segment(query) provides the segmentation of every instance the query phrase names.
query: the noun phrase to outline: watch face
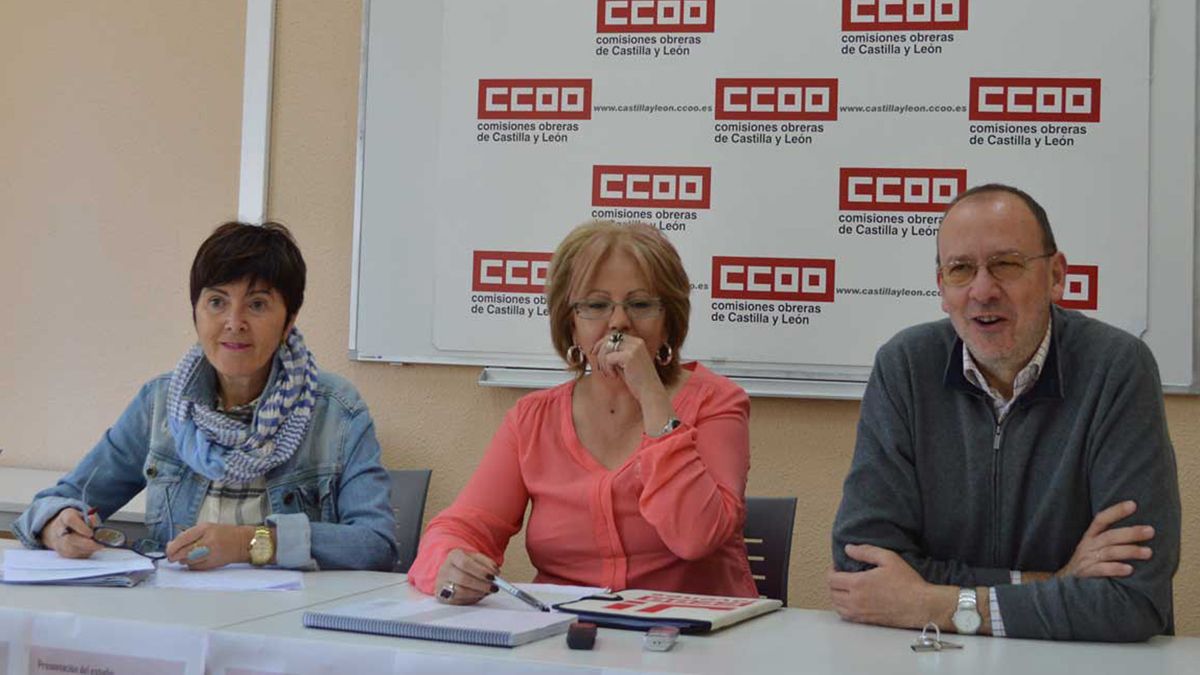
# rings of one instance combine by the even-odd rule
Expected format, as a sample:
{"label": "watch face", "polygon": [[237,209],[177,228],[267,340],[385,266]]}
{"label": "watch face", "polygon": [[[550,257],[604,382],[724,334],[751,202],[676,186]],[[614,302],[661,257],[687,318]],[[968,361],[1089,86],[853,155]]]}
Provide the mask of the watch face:
{"label": "watch face", "polygon": [[958,609],[953,616],[953,622],[958,633],[963,634],[974,634],[978,632],[981,624],[981,618],[977,611],[966,609]]}

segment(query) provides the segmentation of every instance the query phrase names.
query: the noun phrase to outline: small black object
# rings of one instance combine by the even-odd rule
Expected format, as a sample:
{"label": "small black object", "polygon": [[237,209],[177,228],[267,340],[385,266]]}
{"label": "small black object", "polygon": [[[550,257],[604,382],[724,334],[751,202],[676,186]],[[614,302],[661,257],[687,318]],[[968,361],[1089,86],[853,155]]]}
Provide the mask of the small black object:
{"label": "small black object", "polygon": [[577,650],[590,650],[594,647],[597,631],[597,624],[586,622],[576,622],[569,627],[567,634],[567,644],[570,649]]}

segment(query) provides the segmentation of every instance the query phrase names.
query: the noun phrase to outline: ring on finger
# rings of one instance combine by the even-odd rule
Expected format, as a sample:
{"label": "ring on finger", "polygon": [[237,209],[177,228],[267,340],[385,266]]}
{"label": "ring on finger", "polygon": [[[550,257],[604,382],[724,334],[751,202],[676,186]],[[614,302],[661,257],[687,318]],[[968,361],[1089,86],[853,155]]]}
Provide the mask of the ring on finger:
{"label": "ring on finger", "polygon": [[446,600],[450,600],[455,596],[456,588],[454,581],[447,581],[441,588],[438,594],[441,599]]}

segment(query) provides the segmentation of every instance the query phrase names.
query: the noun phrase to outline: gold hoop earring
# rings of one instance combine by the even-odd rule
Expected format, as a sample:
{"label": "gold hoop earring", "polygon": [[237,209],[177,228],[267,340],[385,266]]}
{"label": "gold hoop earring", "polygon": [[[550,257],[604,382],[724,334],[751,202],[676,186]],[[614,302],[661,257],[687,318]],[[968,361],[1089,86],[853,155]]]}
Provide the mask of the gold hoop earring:
{"label": "gold hoop earring", "polygon": [[582,348],[579,345],[573,344],[566,350],[567,363],[572,366],[579,366],[583,365],[585,360]]}
{"label": "gold hoop earring", "polygon": [[665,367],[671,363],[673,359],[673,349],[669,343],[664,343],[659,349],[655,356],[655,360],[658,365]]}

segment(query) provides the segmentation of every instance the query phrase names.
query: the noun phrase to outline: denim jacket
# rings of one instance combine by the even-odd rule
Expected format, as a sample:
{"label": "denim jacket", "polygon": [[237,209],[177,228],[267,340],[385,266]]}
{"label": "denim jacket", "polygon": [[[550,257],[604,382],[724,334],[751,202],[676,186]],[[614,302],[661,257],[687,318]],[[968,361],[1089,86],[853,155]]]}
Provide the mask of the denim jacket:
{"label": "denim jacket", "polygon": [[[280,567],[303,569],[369,569],[391,571],[397,558],[393,513],[389,505],[389,477],[380,460],[380,450],[369,411],[353,386],[341,377],[321,371],[318,375],[313,416],[303,442],[287,462],[265,474],[271,522],[276,528],[276,560]],[[53,487],[41,491],[13,525],[13,531],[26,547],[39,548],[41,528],[64,508],[97,508],[102,521],[117,511],[143,489],[147,489],[145,521],[151,537],[164,546],[178,533],[194,524],[212,481],[188,467],[176,454],[174,439],[168,429],[167,397],[170,373],[149,381],[95,447]],[[214,400],[212,391],[194,391],[183,394],[196,400]]]}

